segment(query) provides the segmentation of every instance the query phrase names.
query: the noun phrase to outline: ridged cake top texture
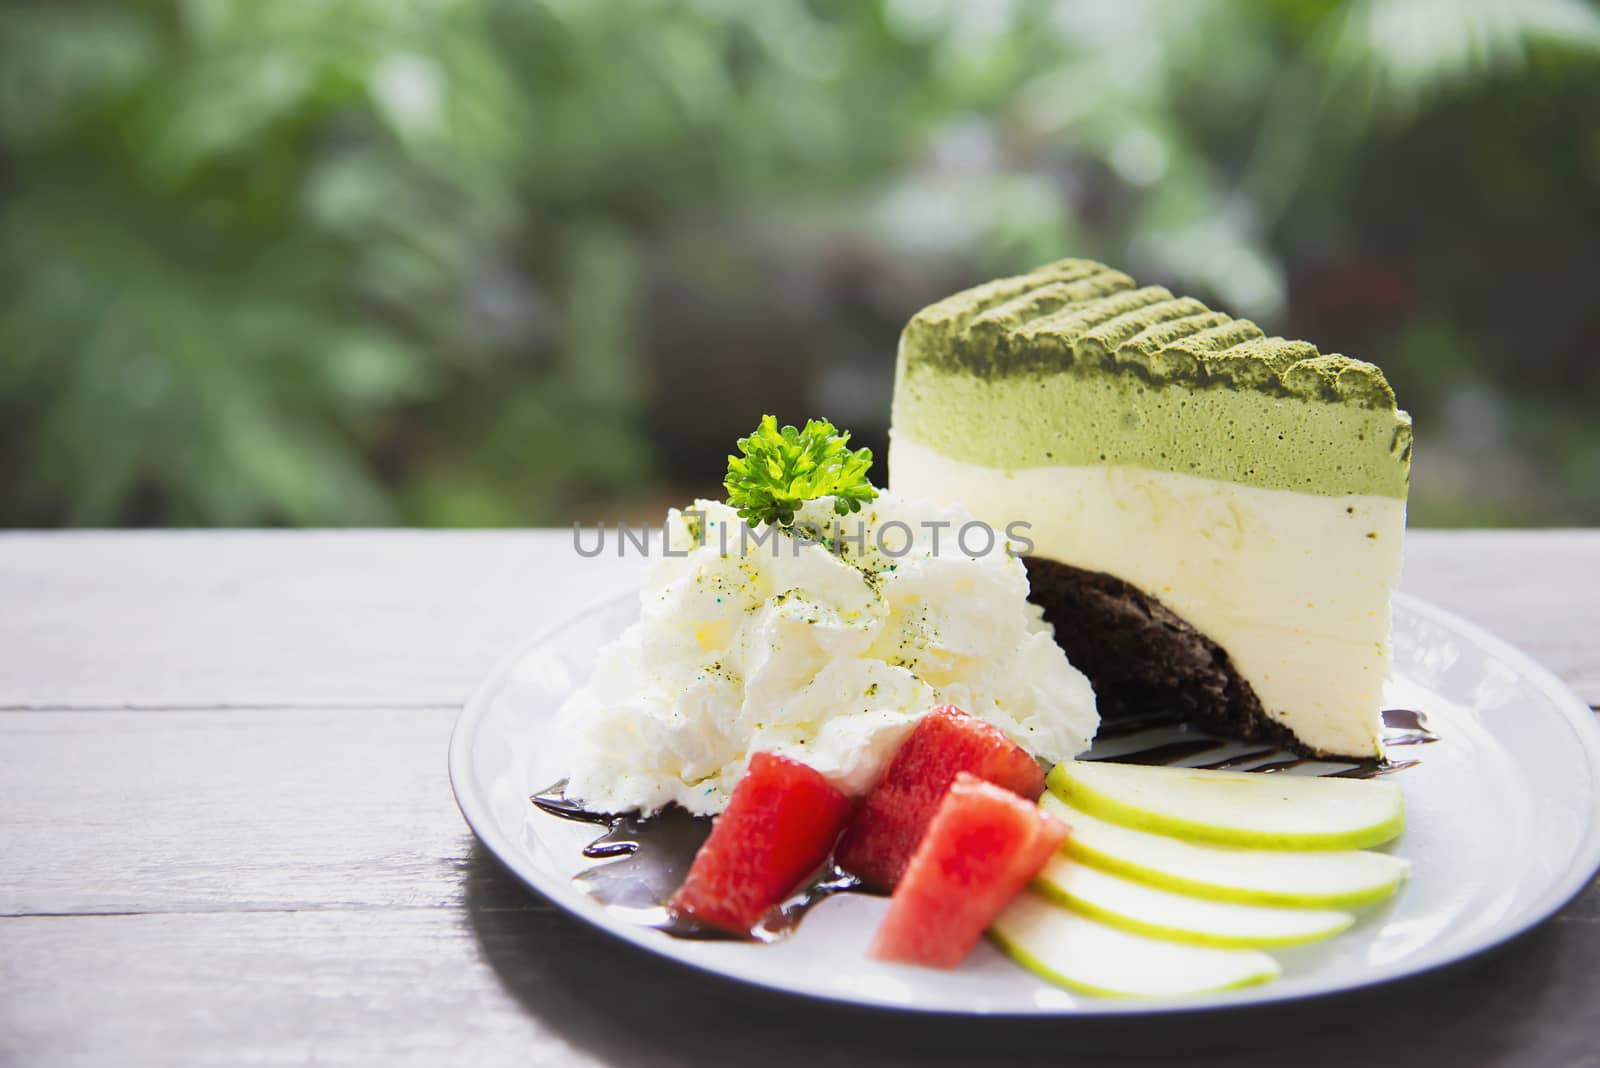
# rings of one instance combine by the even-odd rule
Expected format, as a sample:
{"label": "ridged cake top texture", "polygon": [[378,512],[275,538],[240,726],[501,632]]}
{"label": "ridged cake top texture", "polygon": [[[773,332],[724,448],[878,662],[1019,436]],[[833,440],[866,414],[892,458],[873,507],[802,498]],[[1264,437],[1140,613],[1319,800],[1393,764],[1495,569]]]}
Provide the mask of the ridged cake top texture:
{"label": "ridged cake top texture", "polygon": [[959,459],[1003,470],[1048,466],[1129,466],[1326,496],[1375,495],[1404,499],[1408,491],[1413,427],[1378,366],[1340,355],[1323,354],[1308,342],[1266,337],[1259,327],[1157,286],[1140,286],[1129,275],[1087,260],[1069,259],[963,291],[919,311],[902,334],[893,413],[894,441],[916,441]]}
{"label": "ridged cake top texture", "polygon": [[937,302],[918,313],[905,330],[908,356],[943,369],[988,377],[1079,369],[1085,371],[1118,371],[1142,376],[1153,384],[1182,383],[1195,387],[1217,385],[1378,409],[1393,409],[1396,399],[1379,367],[1340,355],[1324,355],[1307,342],[1267,337],[1254,323],[1212,310],[1193,298],[1175,296],[1162,286],[1140,286],[1126,274],[1089,260],[1069,259],[1043,266],[1027,274],[989,282]]}

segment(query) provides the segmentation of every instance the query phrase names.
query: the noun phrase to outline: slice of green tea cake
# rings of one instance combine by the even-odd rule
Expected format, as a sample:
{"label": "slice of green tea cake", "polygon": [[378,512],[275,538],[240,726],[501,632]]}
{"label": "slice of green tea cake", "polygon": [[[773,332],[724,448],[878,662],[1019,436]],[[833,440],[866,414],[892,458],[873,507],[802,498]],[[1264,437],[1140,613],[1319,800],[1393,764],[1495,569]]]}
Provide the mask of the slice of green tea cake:
{"label": "slice of green tea cake", "polygon": [[1176,708],[1202,725],[1241,739],[1271,741],[1316,754],[1370,756],[1379,754],[1380,702],[1389,664],[1390,599],[1400,568],[1412,439],[1411,424],[1377,366],[1264,334],[1256,326],[1087,260],[1067,260],[959,293],[918,312],[903,332],[896,378],[889,470],[895,492],[960,503],[998,529],[1025,522],[1032,589],[1073,663],[1089,675],[1105,712]]}

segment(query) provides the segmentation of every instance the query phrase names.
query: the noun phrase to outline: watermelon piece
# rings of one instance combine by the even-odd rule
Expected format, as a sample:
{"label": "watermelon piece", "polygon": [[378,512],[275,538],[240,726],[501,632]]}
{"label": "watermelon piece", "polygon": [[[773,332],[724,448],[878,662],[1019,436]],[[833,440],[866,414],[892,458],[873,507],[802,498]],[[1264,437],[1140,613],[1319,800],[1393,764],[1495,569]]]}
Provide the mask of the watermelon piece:
{"label": "watermelon piece", "polygon": [[1016,794],[964,772],[958,775],[939,807],[894,894],[870,952],[878,959],[951,969],[960,963],[1003,909],[1028,885],[1066,840],[1067,826]]}
{"label": "watermelon piece", "polygon": [[736,934],[748,934],[769,910],[783,900],[824,861],[851,814],[851,801],[814,769],[796,761],[766,752],[756,753],[692,863],[685,881],[668,904],[676,913]]}
{"label": "watermelon piece", "polygon": [[894,890],[946,792],[959,773],[966,772],[1033,801],[1044,791],[1045,776],[1037,761],[996,727],[951,705],[934,708],[921,720],[895,753],[885,774],[863,802],[841,840],[837,854],[839,865],[871,887]]}

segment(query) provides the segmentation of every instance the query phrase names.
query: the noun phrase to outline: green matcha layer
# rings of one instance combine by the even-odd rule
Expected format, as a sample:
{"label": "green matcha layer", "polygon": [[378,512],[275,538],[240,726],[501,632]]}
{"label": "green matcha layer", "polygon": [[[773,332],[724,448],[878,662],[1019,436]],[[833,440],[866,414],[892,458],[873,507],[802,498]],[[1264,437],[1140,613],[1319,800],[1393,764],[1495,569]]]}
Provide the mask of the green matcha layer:
{"label": "green matcha layer", "polygon": [[1021,276],[987,283],[936,303],[915,315],[902,336],[893,413],[895,431],[956,458],[996,468],[1120,464],[1321,495],[1367,494],[1405,498],[1412,442],[1411,423],[1377,366],[1340,356],[1319,354],[1309,343],[1266,337],[1259,328],[1158,287],[1140,287],[1126,275],[1087,260],[1063,260]]}

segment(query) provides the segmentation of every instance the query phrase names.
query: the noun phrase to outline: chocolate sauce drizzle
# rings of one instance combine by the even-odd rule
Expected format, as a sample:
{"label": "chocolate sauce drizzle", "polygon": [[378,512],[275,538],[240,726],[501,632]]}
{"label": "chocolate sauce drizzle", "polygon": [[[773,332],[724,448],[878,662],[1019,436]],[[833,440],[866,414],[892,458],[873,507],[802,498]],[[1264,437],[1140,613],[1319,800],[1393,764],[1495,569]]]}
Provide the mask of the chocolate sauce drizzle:
{"label": "chocolate sauce drizzle", "polygon": [[[694,816],[679,806],[669,806],[652,816],[588,812],[564,795],[564,780],[530,797],[533,806],[550,816],[602,826],[605,830],[582,850],[583,857],[600,862],[576,874],[574,884],[616,915],[679,938],[706,940],[738,940],[738,936],[675,914],[666,904],[686,876],[692,861],[711,830],[712,818]],[[1417,765],[1417,759],[1305,757],[1280,748],[1255,746],[1236,752],[1240,744],[1200,733],[1175,714],[1144,714],[1102,723],[1095,745],[1082,759],[1271,773],[1316,766],[1314,773],[1331,777],[1370,778]],[[873,893],[829,860],[793,895],[773,909],[747,940],[771,942],[787,936],[812,908],[838,893]],[[1384,710],[1384,748],[1424,745],[1437,740],[1423,712],[1406,709]],[[1131,739],[1150,744],[1126,752],[1117,744]]]}
{"label": "chocolate sauce drizzle", "polygon": [[[1083,759],[1105,759],[1123,763],[1183,766],[1206,769],[1242,770],[1271,773],[1315,766],[1318,775],[1347,778],[1373,778],[1417,765],[1418,759],[1319,757],[1303,756],[1281,748],[1259,746],[1239,752],[1229,752],[1239,744],[1199,732],[1175,713],[1169,714],[1147,714],[1103,723],[1096,739],[1096,745]],[[1384,710],[1382,739],[1385,749],[1428,744],[1438,739],[1428,727],[1425,713],[1409,709]],[[1094,750],[1132,737],[1149,743],[1146,747],[1098,754]],[[1210,760],[1196,759],[1214,751],[1219,755]]]}
{"label": "chocolate sauce drizzle", "polygon": [[[676,937],[701,940],[736,940],[738,936],[677,914],[665,904],[682,883],[695,856],[713,825],[710,817],[697,817],[673,804],[653,815],[595,813],[585,810],[565,796],[563,780],[529,798],[540,811],[564,819],[604,826],[604,832],[581,850],[584,857],[605,862],[582,870],[573,880],[580,889],[613,912],[643,926],[656,928]],[[750,940],[775,941],[792,931],[812,908],[834,894],[863,890],[856,878],[831,863],[824,865],[792,895],[776,907],[750,935]]]}

